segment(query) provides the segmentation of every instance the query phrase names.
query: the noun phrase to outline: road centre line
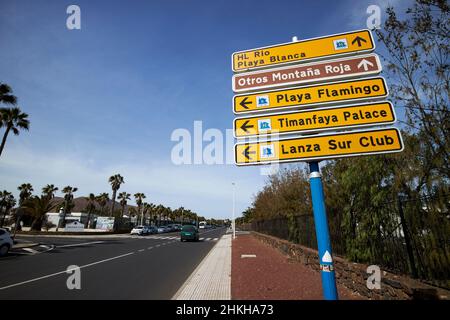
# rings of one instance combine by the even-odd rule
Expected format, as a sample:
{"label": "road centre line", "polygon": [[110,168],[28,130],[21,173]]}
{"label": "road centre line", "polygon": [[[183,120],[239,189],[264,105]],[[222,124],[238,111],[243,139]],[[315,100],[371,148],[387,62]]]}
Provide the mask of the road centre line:
{"label": "road centre line", "polygon": [[[4,287],[0,287],[0,290],[3,290],[14,287],[29,283],[48,278],[58,275],[63,274],[74,270],[76,269],[67,269],[69,270],[65,270],[51,274],[36,278],[18,283],[10,285]],[[98,264],[117,259],[130,255],[134,254],[136,252],[131,252],[129,253],[110,258],[102,260],[85,265],[79,267],[80,269],[84,268]]]}

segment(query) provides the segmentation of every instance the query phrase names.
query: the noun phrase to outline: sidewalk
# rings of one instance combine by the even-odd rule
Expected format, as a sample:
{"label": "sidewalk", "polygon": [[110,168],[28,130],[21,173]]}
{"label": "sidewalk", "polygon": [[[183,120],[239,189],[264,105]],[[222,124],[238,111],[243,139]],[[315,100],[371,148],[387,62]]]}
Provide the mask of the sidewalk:
{"label": "sidewalk", "polygon": [[[291,261],[284,255],[276,249],[269,246],[259,241],[251,235],[238,235],[232,244],[232,260],[231,295],[232,299],[277,300],[323,300],[320,273],[312,270],[298,262]],[[345,300],[362,299],[362,297],[349,291],[344,287],[338,285],[338,292],[339,298]]]}
{"label": "sidewalk", "polygon": [[230,281],[231,265],[231,234],[225,234],[217,243],[194,271],[184,284],[173,297],[172,300],[231,300],[231,295],[230,289],[231,285]]}

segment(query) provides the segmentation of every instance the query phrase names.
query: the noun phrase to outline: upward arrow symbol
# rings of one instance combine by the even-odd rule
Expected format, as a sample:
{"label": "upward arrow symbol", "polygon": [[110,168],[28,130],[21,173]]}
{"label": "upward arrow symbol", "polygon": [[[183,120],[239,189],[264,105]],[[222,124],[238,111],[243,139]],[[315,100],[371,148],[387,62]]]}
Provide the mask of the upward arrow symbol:
{"label": "upward arrow symbol", "polygon": [[363,59],[362,59],[360,63],[357,66],[358,69],[361,69],[362,66],[364,69],[364,71],[368,71],[368,66],[373,67],[373,63],[370,62],[370,61]]}
{"label": "upward arrow symbol", "polygon": [[351,42],[352,45],[355,44],[356,41],[358,45],[358,47],[361,47],[363,41],[365,44],[367,41],[365,39],[358,36]]}

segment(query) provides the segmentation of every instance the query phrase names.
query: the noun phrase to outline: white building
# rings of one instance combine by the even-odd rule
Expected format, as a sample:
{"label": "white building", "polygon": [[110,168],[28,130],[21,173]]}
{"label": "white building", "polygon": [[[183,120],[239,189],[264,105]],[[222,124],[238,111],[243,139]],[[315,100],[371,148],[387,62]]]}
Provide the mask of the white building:
{"label": "white building", "polygon": [[[65,219],[66,219],[66,223],[70,223],[76,221],[80,222],[84,224],[87,222],[88,217],[88,213],[77,212],[67,213]],[[47,213],[46,212],[47,221],[52,223],[56,226],[58,226],[60,221],[61,220],[62,220],[64,214],[61,212],[57,213],[51,212]],[[94,221],[97,217],[97,215],[93,214],[91,214],[90,219],[90,225],[92,225]]]}

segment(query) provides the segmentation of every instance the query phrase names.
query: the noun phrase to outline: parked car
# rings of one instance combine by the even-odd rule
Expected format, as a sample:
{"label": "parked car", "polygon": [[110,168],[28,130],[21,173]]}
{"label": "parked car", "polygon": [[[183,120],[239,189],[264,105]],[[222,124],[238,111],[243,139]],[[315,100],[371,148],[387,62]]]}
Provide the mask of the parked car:
{"label": "parked car", "polygon": [[159,226],[157,229],[158,233],[163,233],[167,232],[167,228],[164,226]]}
{"label": "parked car", "polygon": [[149,226],[148,228],[149,234],[157,234],[158,232],[158,228],[155,226]]}
{"label": "parked car", "polygon": [[170,224],[168,225],[163,226],[166,228],[166,232],[170,232],[174,231],[174,229],[173,225]]}
{"label": "parked car", "polygon": [[0,257],[3,256],[5,256],[13,246],[13,241],[10,234],[7,229],[0,228]]}
{"label": "parked car", "polygon": [[136,234],[139,235],[145,235],[149,233],[149,231],[147,227],[145,226],[137,226],[133,228],[130,233],[132,235]]}
{"label": "parked car", "polygon": [[199,232],[197,228],[195,226],[191,225],[187,225],[183,226],[180,234],[180,238],[181,242],[190,240],[193,241],[199,241]]}

